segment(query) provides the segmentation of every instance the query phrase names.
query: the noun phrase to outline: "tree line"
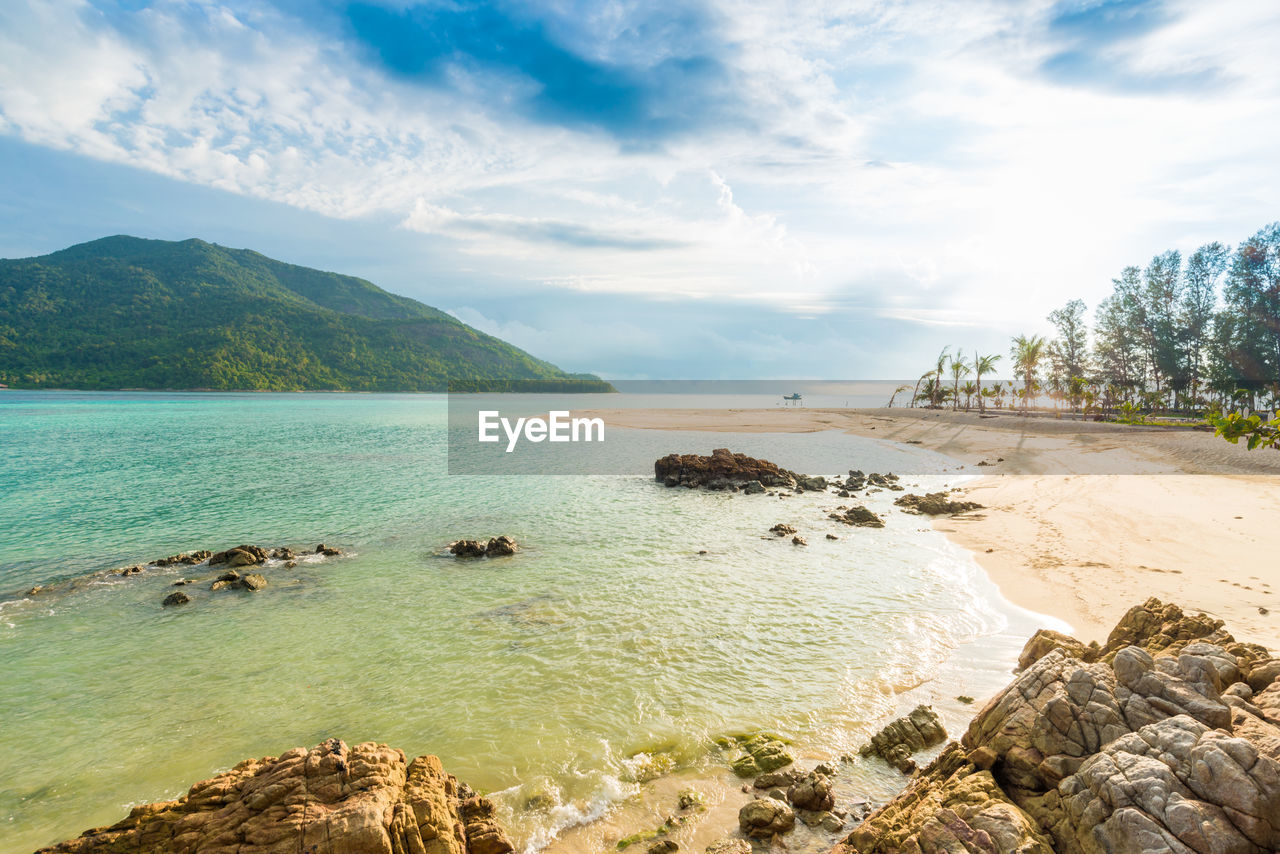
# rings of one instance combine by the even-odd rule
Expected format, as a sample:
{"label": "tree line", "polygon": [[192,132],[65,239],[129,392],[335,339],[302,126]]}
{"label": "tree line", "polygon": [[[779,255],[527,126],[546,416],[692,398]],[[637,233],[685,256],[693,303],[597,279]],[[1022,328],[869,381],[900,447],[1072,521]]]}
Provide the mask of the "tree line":
{"label": "tree line", "polygon": [[1016,380],[984,384],[982,376],[991,376],[1004,355],[941,351],[935,365],[914,384],[910,405],[959,408],[1016,407],[1027,409],[1043,400],[1081,412],[1138,417],[1138,413],[1200,413],[1209,409],[1276,407],[1280,402],[1280,221],[1266,226],[1234,248],[1218,242],[1207,243],[1185,257],[1176,249],[1157,254],[1144,266],[1126,266],[1112,282],[1112,291],[1095,309],[1090,327],[1086,303],[1075,298],[1048,315],[1054,336],[1020,335],[1012,339],[1009,357]]}

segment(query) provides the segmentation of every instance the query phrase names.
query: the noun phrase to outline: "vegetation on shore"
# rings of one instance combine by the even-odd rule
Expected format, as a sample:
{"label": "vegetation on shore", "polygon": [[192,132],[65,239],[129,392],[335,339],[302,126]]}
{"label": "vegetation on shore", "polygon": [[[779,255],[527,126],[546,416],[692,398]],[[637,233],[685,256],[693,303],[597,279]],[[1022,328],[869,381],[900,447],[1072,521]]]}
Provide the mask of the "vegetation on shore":
{"label": "vegetation on shore", "polygon": [[35,258],[0,261],[0,382],[14,388],[419,391],[505,391],[522,381],[543,381],[542,391],[612,391],[612,386],[591,375],[570,374],[505,342],[471,328],[442,311],[381,289],[365,280],[283,263],[249,250],[236,250],[197,240],[171,242],[116,235]]}
{"label": "vegetation on shore", "polygon": [[[1127,266],[1113,282],[1113,292],[1097,306],[1090,329],[1085,302],[1075,298],[1047,316],[1056,333],[1050,340],[1033,334],[1014,337],[1009,355],[1017,381],[981,382],[1001,356],[968,356],[944,347],[934,367],[915,384],[910,405],[954,408],[1021,407],[1024,411],[1046,396],[1056,407],[1137,424],[1152,414],[1189,415],[1264,407],[1275,409],[1280,402],[1280,224],[1267,225],[1233,249],[1217,241],[1203,245],[1185,259],[1175,249],[1154,256],[1145,267]],[[1280,444],[1280,425],[1238,410],[1230,416],[1219,414],[1210,420],[1227,437],[1250,435],[1252,444]]]}

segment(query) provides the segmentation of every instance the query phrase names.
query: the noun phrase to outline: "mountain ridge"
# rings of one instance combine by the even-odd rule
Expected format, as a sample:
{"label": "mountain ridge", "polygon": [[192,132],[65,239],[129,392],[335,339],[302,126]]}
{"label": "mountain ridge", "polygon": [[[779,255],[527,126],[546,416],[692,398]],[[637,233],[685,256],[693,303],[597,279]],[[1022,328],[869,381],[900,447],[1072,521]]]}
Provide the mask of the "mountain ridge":
{"label": "mountain ridge", "polygon": [[0,382],[15,388],[144,389],[242,391],[381,391],[514,390],[524,381],[539,381],[546,390],[611,391],[612,387],[590,374],[570,374],[497,338],[478,331],[436,308],[387,291],[366,280],[279,261],[251,249],[234,249],[194,238],[171,242],[116,234],[31,258],[0,260]]}

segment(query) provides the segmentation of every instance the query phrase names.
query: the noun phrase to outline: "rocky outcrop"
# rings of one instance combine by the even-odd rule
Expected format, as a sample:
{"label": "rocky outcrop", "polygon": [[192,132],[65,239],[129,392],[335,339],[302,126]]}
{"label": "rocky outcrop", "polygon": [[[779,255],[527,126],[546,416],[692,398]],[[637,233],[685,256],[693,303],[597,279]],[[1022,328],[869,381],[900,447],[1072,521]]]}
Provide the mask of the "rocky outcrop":
{"label": "rocky outcrop", "polygon": [[806,775],[790,787],[787,792],[787,800],[794,808],[811,811],[831,811],[834,807],[835,801],[832,783],[828,776],[815,770]]}
{"label": "rocky outcrop", "polygon": [[837,512],[830,513],[829,518],[847,525],[872,528],[883,528],[885,523],[882,518],[869,509],[863,506],[857,506],[849,508],[839,508]]}
{"label": "rocky outcrop", "polygon": [[165,597],[162,603],[162,607],[169,607],[178,606],[190,603],[191,599],[185,592],[178,591],[172,593]]}
{"label": "rocky outcrop", "polygon": [[763,797],[744,804],[739,810],[739,826],[744,835],[750,838],[768,839],[778,834],[787,833],[795,827],[795,814],[791,807],[782,801],[769,797]]}
{"label": "rocky outcrop", "polygon": [[796,480],[796,487],[808,491],[825,491],[828,485],[826,479],[820,476],[797,475]]}
{"label": "rocky outcrop", "polygon": [[101,854],[144,851],[153,854],[290,854],[294,852],[384,854],[506,854],[514,848],[493,817],[493,805],[443,770],[436,756],[421,756],[407,763],[402,752],[382,744],[364,743],[352,748],[334,738],[309,750],[298,747],[277,757],[243,761],[228,772],[197,784],[179,800],[136,806],[127,818],[112,826],[86,831],[81,837],[44,849],[39,854]]}
{"label": "rocky outcrop", "polygon": [[844,852],[1054,851],[1069,854],[1152,851],[1246,854],[1280,850],[1280,686],[1271,656],[1260,646],[1235,642],[1219,621],[1153,599],[1128,611],[1103,645],[1086,645],[1064,635],[1043,632],[1030,639],[1021,658],[1025,670],[975,717],[959,744],[953,742],[902,794],[858,826],[838,849]]}
{"label": "rocky outcrop", "polygon": [[946,738],[946,733],[937,714],[928,705],[919,705],[906,716],[893,721],[872,737],[871,742],[860,750],[862,756],[878,755],[903,773],[912,773],[917,767],[911,755],[926,748],[943,742]]}
{"label": "rocky outcrop", "polygon": [[732,769],[737,776],[745,778],[758,776],[792,764],[795,759],[786,751],[786,745],[780,741],[765,735],[759,735],[742,740],[740,745],[745,754],[731,763]]}
{"label": "rocky outcrop", "polygon": [[512,555],[518,551],[519,547],[514,539],[506,535],[490,538],[487,542],[480,540],[460,540],[449,544],[449,550],[451,554],[463,558],[496,557]]}
{"label": "rocky outcrop", "polygon": [[[710,456],[672,454],[655,461],[655,479],[669,487],[684,486],[690,488],[700,487],[715,490],[737,490],[754,481],[765,487],[795,488],[803,476],[782,468],[771,462],[723,449],[715,449]],[[825,480],[820,488],[816,484],[821,478],[807,480],[814,486],[801,488],[825,489]]]}
{"label": "rocky outcrop", "polygon": [[260,547],[251,545],[241,545],[234,548],[212,554],[208,559],[210,566],[225,564],[230,567],[250,566],[265,563],[269,557],[268,553]]}
{"label": "rocky outcrop", "polygon": [[863,821],[834,850],[833,854],[878,854],[952,852],[1016,852],[1020,854],[1052,854],[1051,842],[1032,820],[1008,799],[989,772],[977,771],[966,760],[962,748],[953,743],[896,798]]}
{"label": "rocky outcrop", "polygon": [[904,512],[916,514],[933,516],[942,515],[957,515],[979,509],[983,509],[983,505],[970,501],[958,501],[950,499],[948,493],[942,492],[936,492],[923,495],[907,494],[895,499],[894,504],[902,508]]}

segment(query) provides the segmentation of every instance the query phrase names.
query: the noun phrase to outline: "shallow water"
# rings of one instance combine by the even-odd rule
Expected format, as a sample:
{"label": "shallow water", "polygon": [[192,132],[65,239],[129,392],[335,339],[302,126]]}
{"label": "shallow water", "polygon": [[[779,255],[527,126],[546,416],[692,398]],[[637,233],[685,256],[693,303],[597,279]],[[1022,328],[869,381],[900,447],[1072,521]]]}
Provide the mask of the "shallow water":
{"label": "shallow water", "polygon": [[[866,502],[889,519],[885,530],[851,529],[824,518],[841,500],[830,494],[774,498],[668,490],[644,477],[451,477],[445,474],[443,399],[418,395],[201,395],[0,393],[0,756],[0,813],[7,850],[27,850],[123,817],[129,805],[179,795],[191,784],[239,761],[330,738],[387,741],[410,754],[437,753],[452,773],[497,796],[514,833],[529,848],[626,797],[653,771],[717,766],[711,739],[726,732],[769,728],[791,737],[806,756],[833,756],[856,748],[887,716],[919,698],[934,700],[954,730],[971,710],[951,699],[960,692],[979,697],[1001,684],[1033,621],[1004,605],[970,559],[917,518],[892,511],[890,492]],[[159,607],[175,578],[210,576],[204,568],[153,569],[129,579],[103,575],[73,592],[23,595],[25,589],[198,548],[222,549],[242,542],[313,547],[320,541],[345,549],[345,557],[268,566],[269,588],[257,594],[187,587],[195,601],[177,610]],[[905,450],[837,434],[749,435],[671,433],[665,450],[703,453],[725,444],[813,474],[873,469]],[[451,539],[512,534],[524,549],[512,558],[461,562],[443,552]],[[885,793],[902,780],[871,763],[851,768],[846,783]],[[809,538],[806,548],[766,535],[775,522],[790,522]],[[538,794],[551,796],[555,809],[524,808]]]}

